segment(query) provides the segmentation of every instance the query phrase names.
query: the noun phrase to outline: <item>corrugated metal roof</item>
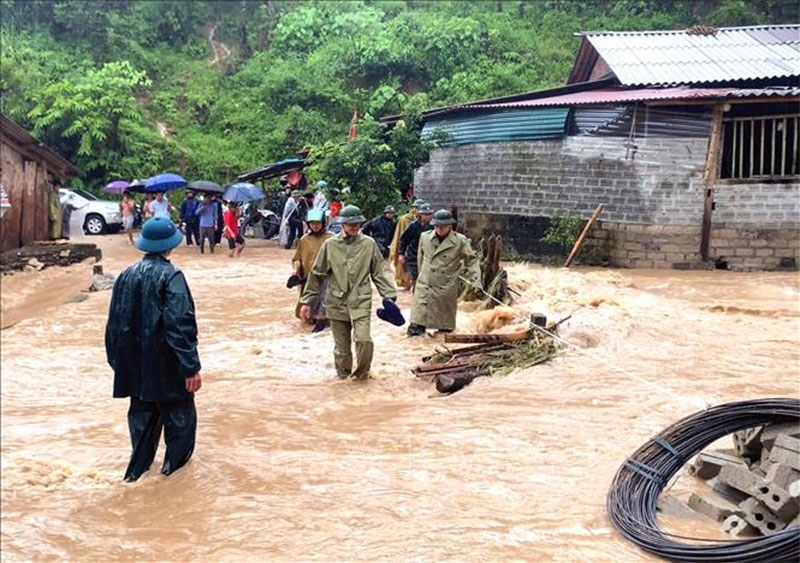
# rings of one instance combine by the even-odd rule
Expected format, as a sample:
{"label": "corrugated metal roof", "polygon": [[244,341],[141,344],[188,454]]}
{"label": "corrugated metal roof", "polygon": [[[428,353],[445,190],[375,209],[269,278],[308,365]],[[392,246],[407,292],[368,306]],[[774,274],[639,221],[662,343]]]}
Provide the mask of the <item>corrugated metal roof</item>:
{"label": "corrugated metal roof", "polygon": [[677,109],[643,106],[628,106],[623,108],[591,107],[576,108],[573,114],[573,119],[579,134],[595,136],[628,137],[655,137],[708,138],[711,130],[711,111],[708,107]]}
{"label": "corrugated metal roof", "polygon": [[450,136],[441,146],[451,146],[478,143],[512,141],[535,140],[560,137],[564,135],[568,109],[547,108],[549,109],[536,109],[508,110],[497,112],[463,115],[452,115],[426,120],[421,135],[423,139],[428,138],[437,129],[443,130]]}
{"label": "corrugated metal roof", "polygon": [[682,86],[670,88],[644,88],[627,90],[615,89],[600,89],[529,100],[523,100],[503,103],[485,104],[472,104],[461,109],[476,108],[490,109],[499,108],[541,107],[586,105],[595,104],[612,104],[626,102],[640,102],[664,100],[680,100],[734,98],[775,97],[793,97],[800,96],[800,87],[782,87],[753,89],[731,88],[694,88]]}
{"label": "corrugated metal roof", "polygon": [[630,86],[684,84],[698,84],[715,82],[800,76],[800,25],[790,25],[731,28],[721,28],[706,34],[689,31],[608,32],[586,33],[584,37],[609,66],[621,84]]}

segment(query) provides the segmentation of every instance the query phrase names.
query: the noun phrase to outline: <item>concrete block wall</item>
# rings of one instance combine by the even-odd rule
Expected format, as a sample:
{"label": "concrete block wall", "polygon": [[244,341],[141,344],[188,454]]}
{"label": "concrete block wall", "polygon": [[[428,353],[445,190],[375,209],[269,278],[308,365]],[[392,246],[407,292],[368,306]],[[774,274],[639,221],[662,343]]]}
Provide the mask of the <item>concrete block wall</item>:
{"label": "concrete block wall", "polygon": [[[620,267],[691,268],[714,267],[702,262],[699,254],[705,187],[702,179],[708,142],[706,138],[629,138],[574,136],[558,140],[476,144],[434,150],[428,163],[417,171],[415,179],[416,194],[430,202],[435,208],[457,206],[467,234],[476,238],[489,231],[500,233],[510,244],[510,250],[525,257],[540,257],[554,253],[552,248],[538,241],[550,217],[561,212],[588,218],[600,202],[605,205],[601,224],[592,237],[600,258]],[[800,185],[762,184],[752,185],[719,187],[714,222],[721,229],[758,224],[763,228],[796,229],[800,224]],[[790,242],[783,233],[773,237],[780,255],[762,256],[761,269],[778,267]],[[755,256],[723,253],[731,268],[756,268]],[[714,244],[714,231],[712,237],[711,259],[720,256]]]}

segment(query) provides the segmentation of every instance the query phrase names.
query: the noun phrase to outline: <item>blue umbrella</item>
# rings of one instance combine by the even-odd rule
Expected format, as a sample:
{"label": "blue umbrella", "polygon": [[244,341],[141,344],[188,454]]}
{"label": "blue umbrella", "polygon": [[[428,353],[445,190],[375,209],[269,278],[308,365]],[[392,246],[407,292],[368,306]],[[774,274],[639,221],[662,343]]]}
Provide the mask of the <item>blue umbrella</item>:
{"label": "blue umbrella", "polygon": [[265,197],[264,192],[258,187],[250,183],[240,182],[227,187],[222,197],[226,201],[240,203],[259,200]]}
{"label": "blue umbrella", "polygon": [[181,188],[187,185],[187,181],[179,175],[171,173],[164,173],[152,177],[145,182],[145,192],[163,192],[175,189]]}

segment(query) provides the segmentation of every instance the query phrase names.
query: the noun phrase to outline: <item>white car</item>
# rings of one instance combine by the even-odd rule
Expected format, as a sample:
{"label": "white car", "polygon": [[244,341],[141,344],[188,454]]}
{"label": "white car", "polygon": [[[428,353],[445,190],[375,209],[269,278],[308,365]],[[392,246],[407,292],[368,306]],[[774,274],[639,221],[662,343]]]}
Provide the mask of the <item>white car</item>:
{"label": "white car", "polygon": [[59,188],[59,195],[61,206],[70,198],[71,204],[79,209],[73,211],[71,218],[71,226],[80,226],[86,234],[97,235],[112,231],[118,231],[122,226],[122,218],[119,206],[119,202],[103,200],[88,192],[79,189],[65,188]]}

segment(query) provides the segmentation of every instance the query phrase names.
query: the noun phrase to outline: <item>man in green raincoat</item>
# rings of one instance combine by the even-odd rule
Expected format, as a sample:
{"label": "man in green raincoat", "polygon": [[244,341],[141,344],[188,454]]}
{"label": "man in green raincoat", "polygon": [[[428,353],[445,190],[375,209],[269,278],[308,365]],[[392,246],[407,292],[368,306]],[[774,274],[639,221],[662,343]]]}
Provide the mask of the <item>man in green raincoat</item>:
{"label": "man in green raincoat", "polygon": [[452,332],[456,325],[457,302],[460,284],[459,276],[463,276],[475,287],[480,287],[481,281],[480,267],[477,255],[471,246],[469,239],[463,235],[452,230],[456,222],[449,210],[437,210],[431,222],[435,230],[422,233],[419,244],[418,257],[419,276],[414,294],[414,300],[409,327],[407,331],[408,336],[420,336],[425,334],[426,329],[436,329],[441,332]]}
{"label": "man in green raincoat", "polygon": [[[358,380],[368,379],[373,357],[373,344],[370,334],[372,289],[370,279],[374,283],[382,297],[396,300],[397,290],[385,266],[383,257],[377,243],[371,238],[360,233],[360,227],[365,221],[360,209],[353,205],[347,205],[339,213],[337,220],[342,226],[342,232],[324,242],[309,273],[302,297],[300,315],[304,321],[310,318],[310,304],[319,296],[322,283],[325,279],[329,280],[327,299],[327,313],[334,341],[334,361],[338,377],[344,379],[352,376]],[[351,340],[355,342],[357,366],[354,371]]]}
{"label": "man in green raincoat", "polygon": [[58,179],[53,180],[51,190],[48,194],[48,203],[49,237],[52,241],[60,238],[62,234],[62,211],[60,202],[59,191],[61,183]]}

